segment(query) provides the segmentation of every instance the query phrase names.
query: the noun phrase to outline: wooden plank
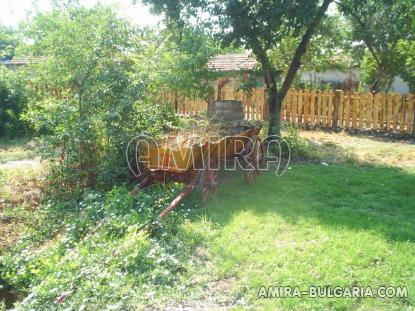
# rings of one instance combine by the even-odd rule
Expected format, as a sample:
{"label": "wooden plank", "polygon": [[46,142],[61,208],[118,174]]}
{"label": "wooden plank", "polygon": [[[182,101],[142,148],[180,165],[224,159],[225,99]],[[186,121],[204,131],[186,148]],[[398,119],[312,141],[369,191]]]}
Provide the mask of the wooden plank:
{"label": "wooden plank", "polygon": [[321,117],[321,122],[324,127],[327,123],[327,93],[328,92],[324,91],[322,93],[321,112],[322,110]]}
{"label": "wooden plank", "polygon": [[322,121],[321,114],[322,116],[322,91],[318,90],[320,91],[317,91],[316,104],[316,122],[316,126],[320,126]]}
{"label": "wooden plank", "polygon": [[353,92],[352,95],[352,100],[351,104],[352,108],[352,128],[355,129],[357,128],[357,123],[358,105],[358,97],[356,92]]}
{"label": "wooden plank", "polygon": [[374,129],[378,129],[380,128],[379,121],[380,102],[379,98],[379,94],[375,94],[375,96],[373,96],[373,127]]}
{"label": "wooden plank", "polygon": [[288,100],[289,98],[289,91],[288,91],[283,101],[281,112],[281,119],[282,121],[286,121],[287,113],[287,108],[286,110]]}
{"label": "wooden plank", "polygon": [[256,98],[257,102],[256,103],[257,107],[258,119],[261,120],[263,119],[263,94],[262,89],[255,89],[256,94]]}
{"label": "wooden plank", "polygon": [[399,131],[401,132],[405,132],[405,119],[407,103],[407,97],[408,96],[404,95],[402,96],[401,97],[401,112],[399,126]]}
{"label": "wooden plank", "polygon": [[316,93],[313,89],[311,92],[310,115],[310,123],[313,125],[315,125],[315,105]]}
{"label": "wooden plank", "polygon": [[334,91],[333,107],[332,118],[332,127],[336,129],[338,128],[339,113],[340,95],[340,91],[336,90],[337,91]]}
{"label": "wooden plank", "polygon": [[247,96],[247,92],[245,91],[243,91],[242,96],[243,107],[244,117],[245,120],[248,120],[248,111]]}
{"label": "wooden plank", "polygon": [[387,96],[387,101],[386,118],[386,130],[389,131],[390,129],[392,118],[393,104],[392,97],[389,93]]}
{"label": "wooden plank", "polygon": [[264,94],[262,89],[257,89],[257,94],[258,106],[259,120],[263,120],[264,101]]}
{"label": "wooden plank", "polygon": [[327,91],[327,120],[326,125],[328,126],[332,126],[333,116],[333,98],[334,94],[333,91],[329,90],[331,91]]}
{"label": "wooden plank", "polygon": [[351,104],[351,93],[350,91],[346,91],[346,100],[344,105],[346,113],[345,116],[345,128],[350,128],[350,121],[352,105]]}
{"label": "wooden plank", "polygon": [[339,102],[338,117],[339,123],[338,123],[340,128],[343,128],[344,114],[344,97],[345,95],[343,91],[341,89],[339,92]]}
{"label": "wooden plank", "polygon": [[400,105],[400,98],[399,94],[395,94],[393,97],[393,118],[393,130],[396,131],[397,131],[398,127],[398,121]]}
{"label": "wooden plank", "polygon": [[379,116],[379,128],[382,132],[385,128],[385,112],[386,102],[386,98],[385,94],[381,93],[382,94],[378,94],[379,98],[379,111],[380,109]]}
{"label": "wooden plank", "polygon": [[255,103],[254,92],[250,92],[250,102],[251,116],[251,120],[255,120]]}
{"label": "wooden plank", "polygon": [[305,91],[304,94],[304,124],[307,125],[308,125],[309,121],[309,117],[310,101],[310,93],[309,91]]}
{"label": "wooden plank", "polygon": [[317,96],[316,113],[316,126],[320,126],[321,120],[321,114],[322,106],[321,108],[322,96],[322,91],[317,91]]}
{"label": "wooden plank", "polygon": [[373,95],[370,91],[367,95],[367,105],[366,124],[366,128],[371,129],[373,129],[374,128],[372,124],[373,116],[373,103],[374,105],[373,99]]}
{"label": "wooden plank", "polygon": [[253,101],[252,94],[251,92],[248,92],[248,120],[253,120],[254,109],[254,105]]}
{"label": "wooden plank", "polygon": [[297,91],[294,91],[293,94],[292,98],[291,113],[291,121],[292,123],[297,122],[298,118],[297,120],[298,99],[298,95]]}
{"label": "wooden plank", "polygon": [[326,90],[325,92],[324,101],[325,112],[324,117],[324,125],[327,126],[329,125],[330,119],[329,115],[330,115],[329,107],[330,95],[330,91]]}
{"label": "wooden plank", "polygon": [[298,95],[296,90],[293,90],[291,101],[291,118],[290,122],[292,123],[297,122],[297,97]]}
{"label": "wooden plank", "polygon": [[254,93],[252,93],[250,94],[250,98],[251,114],[251,120],[255,120],[255,102]]}
{"label": "wooden plank", "polygon": [[247,94],[246,98],[247,104],[247,120],[252,120],[252,100],[250,95],[248,91],[246,94]]}
{"label": "wooden plank", "polygon": [[285,105],[285,109],[286,113],[285,120],[286,122],[290,122],[290,116],[291,108],[290,110],[292,98],[292,92],[290,89],[287,93]]}
{"label": "wooden plank", "polygon": [[366,116],[366,103],[365,94],[363,93],[358,93],[359,98],[359,102],[358,107],[359,107],[358,112],[359,128],[361,131],[364,127],[364,123]]}
{"label": "wooden plank", "polygon": [[414,109],[415,95],[413,94],[412,93],[409,97],[408,101],[407,118],[407,131],[408,133],[412,133],[413,131],[413,122],[414,118],[413,113],[414,115]]}
{"label": "wooden plank", "polygon": [[323,127],[324,126],[326,121],[324,120],[326,119],[325,116],[327,112],[326,100],[326,96],[325,91],[322,91],[321,96],[321,104],[320,119],[320,123]]}
{"label": "wooden plank", "polygon": [[298,93],[298,105],[297,116],[297,120],[298,124],[301,124],[302,122],[303,103],[303,90],[300,90]]}

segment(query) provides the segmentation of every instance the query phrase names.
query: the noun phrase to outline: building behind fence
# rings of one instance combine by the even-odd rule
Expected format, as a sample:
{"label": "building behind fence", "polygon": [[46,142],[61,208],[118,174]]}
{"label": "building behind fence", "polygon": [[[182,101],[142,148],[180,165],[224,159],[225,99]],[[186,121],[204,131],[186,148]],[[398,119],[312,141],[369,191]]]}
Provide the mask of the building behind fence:
{"label": "building behind fence", "polygon": [[[376,94],[345,91],[330,91],[300,90],[290,89],[284,101],[281,115],[282,121],[296,123],[306,127],[326,127],[348,129],[375,130],[389,132],[411,133],[415,134],[414,110],[415,94],[404,95],[391,93],[380,93]],[[243,104],[245,119],[250,120],[262,120],[267,118],[266,97],[266,92],[262,87],[249,92],[230,89],[222,89],[221,100],[240,100]],[[164,103],[172,103],[177,113],[183,115],[196,115],[207,111],[207,102],[196,98],[187,98],[167,93],[163,93],[160,100]]]}

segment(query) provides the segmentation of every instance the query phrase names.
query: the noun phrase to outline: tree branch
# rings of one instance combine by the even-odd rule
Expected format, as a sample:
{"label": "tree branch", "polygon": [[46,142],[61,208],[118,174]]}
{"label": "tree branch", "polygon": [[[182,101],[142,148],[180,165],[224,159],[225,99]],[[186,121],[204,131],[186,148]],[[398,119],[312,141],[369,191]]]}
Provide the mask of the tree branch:
{"label": "tree branch", "polygon": [[363,40],[365,44],[371,53],[378,66],[381,66],[381,63],[377,55],[377,53],[374,47],[371,42],[370,38],[365,30],[367,27],[365,23],[360,19],[360,17],[342,3],[338,1],[333,1],[337,4],[343,8],[345,12],[346,12],[352,16],[355,20],[361,26],[363,34]]}
{"label": "tree branch", "polygon": [[[285,97],[293,81],[297,71],[301,64],[301,58],[304,54],[306,52],[307,46],[311,38],[314,33],[316,27],[317,27],[328,8],[328,7],[333,0],[324,0],[323,4],[318,11],[314,19],[312,20],[302,38],[296,50],[292,61],[290,65],[286,76],[279,92],[278,93],[278,101],[277,101],[280,106],[282,105],[282,101]],[[282,107],[276,107],[279,109]]]}

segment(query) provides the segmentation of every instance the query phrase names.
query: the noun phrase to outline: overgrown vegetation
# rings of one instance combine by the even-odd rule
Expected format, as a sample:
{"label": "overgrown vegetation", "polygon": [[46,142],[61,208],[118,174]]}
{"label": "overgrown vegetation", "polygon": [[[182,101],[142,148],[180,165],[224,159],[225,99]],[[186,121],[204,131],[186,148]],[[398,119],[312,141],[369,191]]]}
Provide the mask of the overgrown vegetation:
{"label": "overgrown vegetation", "polygon": [[37,209],[36,219],[27,233],[14,249],[2,256],[1,274],[8,284],[22,291],[29,291],[30,295],[18,309],[42,309],[79,308],[83,305],[101,308],[111,305],[118,309],[136,307],[153,303],[153,298],[163,292],[172,292],[178,289],[176,282],[180,281],[181,275],[192,271],[191,255],[201,238],[187,232],[180,226],[187,212],[179,210],[175,216],[167,218],[164,222],[152,225],[156,228],[149,233],[138,229],[144,224],[152,220],[178,192],[179,185],[167,185],[161,188],[155,187],[132,197],[126,187],[116,187],[106,194],[94,192],[86,193],[80,204],[49,201]]}
{"label": "overgrown vegetation", "polygon": [[[47,157],[58,161],[52,170],[57,180],[58,187],[65,191],[75,188],[92,187],[110,187],[118,181],[126,180],[128,172],[124,155],[128,140],[144,131],[159,131],[165,119],[174,117],[155,104],[155,99],[147,90],[148,81],[145,72],[135,70],[134,63],[126,54],[136,40],[135,31],[127,22],[117,18],[111,10],[99,6],[90,10],[80,7],[71,7],[65,11],[56,10],[49,14],[38,15],[26,31],[27,37],[34,41],[31,51],[35,57],[45,57],[44,61],[33,67],[33,82],[35,89],[46,90],[33,98],[28,116],[38,130],[44,129],[50,133],[47,138],[48,146]],[[147,119],[150,114],[152,120]]]}
{"label": "overgrown vegetation", "polygon": [[30,128],[30,124],[22,118],[27,109],[28,100],[27,87],[27,78],[22,74],[10,71],[2,64],[0,64],[0,138],[9,137],[9,138],[18,137],[27,134]]}
{"label": "overgrown vegetation", "polygon": [[19,36],[18,32],[15,30],[6,26],[0,24],[0,61],[9,60],[13,58],[16,53],[16,49],[20,43]]}

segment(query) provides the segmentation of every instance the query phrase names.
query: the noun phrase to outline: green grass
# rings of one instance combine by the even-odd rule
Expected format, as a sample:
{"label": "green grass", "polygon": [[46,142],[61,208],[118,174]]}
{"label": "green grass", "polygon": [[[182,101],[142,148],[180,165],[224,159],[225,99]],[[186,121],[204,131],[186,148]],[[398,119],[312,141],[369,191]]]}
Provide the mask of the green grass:
{"label": "green grass", "polygon": [[20,235],[25,231],[25,227],[31,222],[34,215],[34,212],[42,197],[42,188],[40,184],[41,167],[19,166],[12,168],[4,168],[0,167],[0,256],[6,246],[12,245],[18,241]]}
{"label": "green grass", "polygon": [[[415,194],[413,187],[415,176],[398,169],[376,167],[305,165],[297,165],[280,179],[268,173],[247,191],[242,178],[232,179],[221,188],[218,196],[203,218],[208,219],[214,229],[214,237],[208,244],[213,259],[212,268],[218,277],[235,279],[232,297],[245,297],[250,303],[267,308],[289,308],[382,309],[415,308]],[[408,299],[282,299],[260,300],[256,298],[260,286],[299,286],[304,289],[309,285],[352,286],[377,286],[386,285],[405,285],[409,287],[410,294]]]}
{"label": "green grass", "polygon": [[0,164],[10,161],[16,161],[26,159],[30,159],[36,157],[38,154],[38,144],[33,139],[29,138],[20,138],[16,139],[0,139]]}
{"label": "green grass", "polygon": [[380,165],[398,167],[415,172],[415,145],[414,141],[395,141],[380,137],[360,136],[350,136],[345,133],[330,133],[318,131],[301,131],[300,136],[306,143],[306,151],[309,156],[333,163],[370,163],[376,165]]}

